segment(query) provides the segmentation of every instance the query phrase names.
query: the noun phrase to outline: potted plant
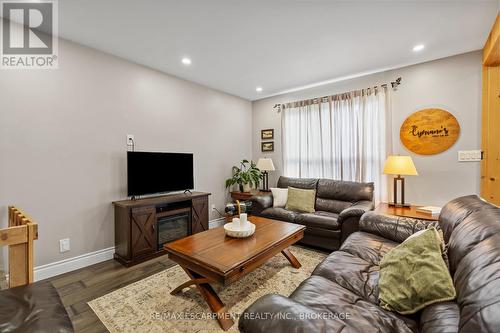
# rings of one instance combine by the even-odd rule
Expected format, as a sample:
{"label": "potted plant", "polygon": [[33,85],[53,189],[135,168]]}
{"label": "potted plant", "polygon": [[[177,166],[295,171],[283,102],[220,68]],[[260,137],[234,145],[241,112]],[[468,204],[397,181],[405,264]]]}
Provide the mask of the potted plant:
{"label": "potted plant", "polygon": [[244,159],[240,163],[240,167],[236,166],[233,166],[232,169],[233,176],[231,178],[227,179],[225,183],[227,188],[238,183],[240,192],[250,192],[251,188],[258,186],[259,182],[262,178],[262,174],[260,170],[256,166],[255,162]]}

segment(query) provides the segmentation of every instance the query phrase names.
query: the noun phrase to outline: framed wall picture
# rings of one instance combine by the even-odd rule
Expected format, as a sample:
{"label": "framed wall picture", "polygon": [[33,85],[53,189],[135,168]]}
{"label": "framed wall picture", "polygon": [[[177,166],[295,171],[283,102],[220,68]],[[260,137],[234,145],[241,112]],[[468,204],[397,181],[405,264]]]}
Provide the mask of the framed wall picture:
{"label": "framed wall picture", "polygon": [[261,151],[264,152],[273,152],[274,150],[274,142],[272,141],[269,141],[265,142],[261,142]]}
{"label": "framed wall picture", "polygon": [[261,139],[264,140],[270,140],[274,139],[274,129],[263,129],[265,130],[261,130]]}

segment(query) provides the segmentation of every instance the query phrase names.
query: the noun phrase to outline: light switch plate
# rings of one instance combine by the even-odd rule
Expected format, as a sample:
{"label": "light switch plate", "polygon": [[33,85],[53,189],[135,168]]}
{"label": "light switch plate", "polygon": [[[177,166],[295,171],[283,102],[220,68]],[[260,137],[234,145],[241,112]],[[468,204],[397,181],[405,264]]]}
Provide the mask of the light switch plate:
{"label": "light switch plate", "polygon": [[458,151],[458,161],[461,162],[474,162],[481,161],[482,159],[482,151],[480,150],[469,150],[467,151]]}

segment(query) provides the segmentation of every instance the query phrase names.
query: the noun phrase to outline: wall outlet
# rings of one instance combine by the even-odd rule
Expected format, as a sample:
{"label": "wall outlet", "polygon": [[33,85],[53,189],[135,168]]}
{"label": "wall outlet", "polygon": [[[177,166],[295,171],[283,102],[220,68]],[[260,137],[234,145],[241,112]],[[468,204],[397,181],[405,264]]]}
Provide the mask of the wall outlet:
{"label": "wall outlet", "polygon": [[60,249],[60,253],[62,253],[70,251],[70,239],[68,238],[64,239],[62,239],[59,241]]}
{"label": "wall outlet", "polygon": [[458,151],[458,161],[461,162],[474,162],[481,161],[482,159],[482,151],[480,150],[469,150],[467,151]]}
{"label": "wall outlet", "polygon": [[134,135],[130,134],[127,134],[126,138],[127,142],[127,146],[133,146],[134,144]]}
{"label": "wall outlet", "polygon": [[214,211],[216,210],[216,208],[215,204],[211,204],[211,210]]}

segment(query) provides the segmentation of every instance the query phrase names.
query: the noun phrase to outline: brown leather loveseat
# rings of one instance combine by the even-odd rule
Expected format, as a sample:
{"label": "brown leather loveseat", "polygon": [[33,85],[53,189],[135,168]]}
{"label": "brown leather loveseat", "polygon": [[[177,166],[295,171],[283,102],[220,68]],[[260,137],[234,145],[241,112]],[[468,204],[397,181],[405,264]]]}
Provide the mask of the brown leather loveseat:
{"label": "brown leather loveseat", "polygon": [[251,211],[255,215],[306,225],[305,237],[300,241],[304,244],[319,247],[330,250],[336,250],[349,235],[357,230],[360,217],[366,212],[373,209],[373,195],[374,187],[373,183],[364,183],[323,179],[314,179],[279,177],[277,188],[293,187],[303,189],[316,189],[315,213],[300,213],[283,208],[273,207],[273,197],[271,193],[252,197],[253,206]]}
{"label": "brown leather loveseat", "polygon": [[360,231],[353,234],[344,242],[340,250],[330,254],[298,288],[288,297],[272,294],[264,296],[246,309],[239,321],[240,331],[256,333],[261,332],[422,332],[426,333],[443,332],[500,332],[500,208],[482,201],[476,196],[468,196],[453,200],[444,207],[439,218],[439,223],[448,247],[449,268],[457,294],[455,301],[431,304],[413,316],[403,316],[378,307],[379,262],[385,254],[412,234],[429,226],[431,222],[415,219],[381,215],[371,212],[365,214],[360,221]]}

